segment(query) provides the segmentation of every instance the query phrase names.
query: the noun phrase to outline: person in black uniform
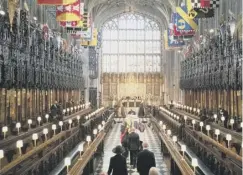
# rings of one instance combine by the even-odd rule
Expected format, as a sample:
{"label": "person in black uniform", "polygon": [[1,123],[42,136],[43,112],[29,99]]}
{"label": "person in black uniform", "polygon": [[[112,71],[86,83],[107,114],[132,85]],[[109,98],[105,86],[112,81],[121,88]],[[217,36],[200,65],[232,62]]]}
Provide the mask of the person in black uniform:
{"label": "person in black uniform", "polygon": [[149,173],[150,168],[155,167],[156,167],[156,165],[154,153],[148,150],[148,145],[147,143],[143,143],[143,149],[144,147],[143,151],[140,152],[137,157],[137,169],[140,175],[148,175]]}
{"label": "person in black uniform", "polygon": [[131,132],[128,136],[128,148],[130,152],[130,165],[133,166],[134,169],[136,166],[137,155],[139,151],[140,147],[140,139],[138,134],[136,133],[134,127],[133,129],[132,127]]}
{"label": "person in black uniform", "polygon": [[111,151],[116,154],[115,156],[111,157],[109,166],[108,173],[106,174],[111,175],[111,174],[114,175],[128,175],[126,162],[126,158],[120,154],[124,153],[123,152],[123,150],[122,146],[118,145],[120,146],[117,146]]}

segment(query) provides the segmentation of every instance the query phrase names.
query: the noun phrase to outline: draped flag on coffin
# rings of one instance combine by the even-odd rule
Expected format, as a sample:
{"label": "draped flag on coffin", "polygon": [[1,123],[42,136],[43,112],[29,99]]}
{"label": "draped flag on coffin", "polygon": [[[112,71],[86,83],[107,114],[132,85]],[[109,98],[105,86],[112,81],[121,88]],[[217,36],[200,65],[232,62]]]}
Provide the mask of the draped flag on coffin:
{"label": "draped flag on coffin", "polygon": [[37,0],[37,4],[42,5],[66,5],[75,3],[77,0]]}
{"label": "draped flag on coffin", "polygon": [[57,6],[56,9],[56,20],[59,21],[64,21],[68,22],[73,21],[81,21],[82,17],[80,13],[80,0],[77,0],[75,3],[66,5]]}
{"label": "draped flag on coffin", "polygon": [[210,1],[211,0],[186,0],[187,7],[188,11],[188,14],[191,19],[198,18],[210,18],[214,16],[214,8],[211,8]]}

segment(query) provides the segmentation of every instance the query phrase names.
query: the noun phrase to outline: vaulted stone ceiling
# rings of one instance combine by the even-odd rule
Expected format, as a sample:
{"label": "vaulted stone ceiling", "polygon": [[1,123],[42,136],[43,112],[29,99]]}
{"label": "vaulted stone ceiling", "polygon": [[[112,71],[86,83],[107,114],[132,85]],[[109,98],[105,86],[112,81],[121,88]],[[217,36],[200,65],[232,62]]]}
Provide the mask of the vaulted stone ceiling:
{"label": "vaulted stone ceiling", "polygon": [[179,4],[178,3],[179,0],[88,0],[88,8],[91,13],[92,10],[94,21],[95,23],[98,28],[106,21],[114,16],[115,16],[121,13],[128,12],[136,12],[144,14],[153,18],[160,23],[160,25],[164,27],[168,25],[170,17],[171,11],[175,8],[175,4]]}

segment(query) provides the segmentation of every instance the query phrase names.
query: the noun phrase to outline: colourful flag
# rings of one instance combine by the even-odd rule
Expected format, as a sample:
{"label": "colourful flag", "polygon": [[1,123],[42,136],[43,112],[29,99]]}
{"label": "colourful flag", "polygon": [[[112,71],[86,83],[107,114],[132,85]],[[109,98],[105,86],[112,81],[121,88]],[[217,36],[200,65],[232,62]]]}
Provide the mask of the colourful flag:
{"label": "colourful flag", "polygon": [[93,30],[93,34],[92,39],[89,43],[89,46],[97,46],[98,40],[98,33],[97,28],[94,28]]}
{"label": "colourful flag", "polygon": [[42,5],[66,5],[75,3],[77,0],[37,0],[37,4]]}
{"label": "colourful flag", "polygon": [[186,2],[188,11],[188,15],[191,19],[198,18],[210,18],[214,16],[214,8],[211,8],[211,6],[215,6],[211,4],[210,0],[187,0]]}
{"label": "colourful flag", "polygon": [[83,21],[66,21],[68,22],[64,21],[61,21],[60,24],[62,27],[83,27]]}
{"label": "colourful flag", "polygon": [[81,21],[81,17],[82,19],[80,12],[80,0],[77,0],[75,3],[66,5],[57,6],[56,9],[56,20],[59,21],[64,21],[68,22],[73,21]]}
{"label": "colourful flag", "polygon": [[198,26],[198,20],[196,19],[191,19],[189,15],[188,14],[188,8],[185,6],[181,6],[183,7],[176,7],[176,13],[174,15],[174,22],[176,26],[178,31],[190,31],[195,30],[193,31],[197,30]]}
{"label": "colourful flag", "polygon": [[176,49],[180,48],[185,45],[185,44],[184,40],[175,40],[173,36],[173,34],[172,36],[169,30],[165,30],[164,34],[164,38],[165,48],[167,50]]}
{"label": "colourful flag", "polygon": [[[194,29],[177,13],[173,13],[172,16],[172,23],[170,25],[170,29],[173,33],[174,38],[177,39],[181,38],[185,39],[189,39],[193,37],[195,33],[195,29]],[[196,29],[198,25],[198,21],[197,19],[191,19],[187,16],[189,19],[189,23],[192,20],[196,23]],[[187,15],[187,11],[185,11],[186,13]]]}

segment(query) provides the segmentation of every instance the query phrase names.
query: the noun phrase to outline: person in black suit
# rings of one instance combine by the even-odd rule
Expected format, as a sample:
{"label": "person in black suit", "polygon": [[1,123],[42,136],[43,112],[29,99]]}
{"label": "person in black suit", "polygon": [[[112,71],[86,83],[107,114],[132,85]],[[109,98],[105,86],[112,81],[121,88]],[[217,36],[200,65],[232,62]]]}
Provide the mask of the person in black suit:
{"label": "person in black suit", "polygon": [[149,173],[150,168],[152,167],[156,167],[156,165],[154,153],[148,150],[148,145],[149,144],[145,143],[143,145],[144,150],[139,153],[137,159],[137,171],[138,171],[140,175],[148,175]]}
{"label": "person in black suit", "polygon": [[108,173],[106,174],[111,175],[111,174],[114,175],[128,175],[126,162],[126,158],[120,154],[124,153],[123,152],[123,150],[122,146],[118,145],[120,146],[117,146],[111,151],[116,154],[115,156],[111,157],[109,166]]}
{"label": "person in black suit", "polygon": [[56,118],[58,110],[58,103],[56,100],[55,103],[51,106],[50,111],[51,109],[51,116],[50,114],[51,119],[52,119]]}
{"label": "person in black suit", "polygon": [[131,132],[128,136],[128,148],[130,152],[130,165],[133,166],[134,169],[136,166],[137,155],[139,151],[140,145],[140,139],[138,134],[136,133],[134,127],[133,129],[132,127]]}

